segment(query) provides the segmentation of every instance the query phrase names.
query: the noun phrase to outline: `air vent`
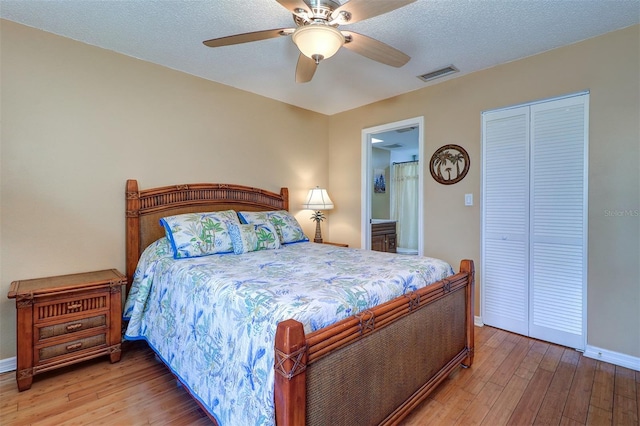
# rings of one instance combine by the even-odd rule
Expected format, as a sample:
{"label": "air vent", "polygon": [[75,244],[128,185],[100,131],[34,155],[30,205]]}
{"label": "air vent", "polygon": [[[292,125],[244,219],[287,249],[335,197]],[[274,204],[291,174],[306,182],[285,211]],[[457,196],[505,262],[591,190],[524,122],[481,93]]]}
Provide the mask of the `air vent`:
{"label": "air vent", "polygon": [[437,70],[418,76],[418,78],[426,82],[439,78],[443,77],[447,75],[455,73],[459,71],[455,66],[451,65],[444,68]]}
{"label": "air vent", "polygon": [[408,128],[404,128],[396,130],[397,133],[403,133],[412,131],[416,129],[416,127],[406,127]]}
{"label": "air vent", "polygon": [[380,147],[392,149],[403,147],[403,145],[402,144],[394,143],[395,144],[383,145]]}

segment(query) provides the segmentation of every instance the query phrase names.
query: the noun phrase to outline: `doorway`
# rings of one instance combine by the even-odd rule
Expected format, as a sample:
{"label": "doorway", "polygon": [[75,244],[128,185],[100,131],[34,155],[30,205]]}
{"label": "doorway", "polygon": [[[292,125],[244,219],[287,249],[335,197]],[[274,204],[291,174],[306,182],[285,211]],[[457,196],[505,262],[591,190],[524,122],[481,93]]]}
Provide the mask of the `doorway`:
{"label": "doorway", "polygon": [[[423,116],[368,128],[362,130],[362,174],[361,197],[362,204],[361,221],[361,248],[372,249],[371,223],[397,221],[397,253],[403,253],[423,255],[423,159],[424,155],[423,142]],[[403,182],[413,179],[412,194],[403,199],[399,192],[394,193]],[[418,173],[406,179],[399,173]],[[406,213],[410,210],[418,212],[410,214],[414,219],[409,220]]]}

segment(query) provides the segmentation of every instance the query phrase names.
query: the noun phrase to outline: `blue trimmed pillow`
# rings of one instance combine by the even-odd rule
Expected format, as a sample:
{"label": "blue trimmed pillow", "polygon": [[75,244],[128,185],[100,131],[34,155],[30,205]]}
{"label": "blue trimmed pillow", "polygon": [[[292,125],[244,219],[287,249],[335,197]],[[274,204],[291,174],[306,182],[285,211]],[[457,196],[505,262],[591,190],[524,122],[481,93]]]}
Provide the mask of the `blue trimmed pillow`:
{"label": "blue trimmed pillow", "polygon": [[280,242],[276,230],[269,224],[239,224],[239,225],[229,225],[229,233],[233,246],[233,250],[236,255],[259,250],[276,249],[280,249]]}
{"label": "blue trimmed pillow", "polygon": [[308,241],[298,221],[287,210],[280,210],[276,211],[256,212],[238,212],[241,222],[247,224],[269,224],[274,227],[279,237],[281,244],[293,243],[303,241]]}
{"label": "blue trimmed pillow", "polygon": [[192,213],[166,217],[160,219],[160,224],[164,227],[166,236],[171,245],[174,259],[197,257],[220,253],[228,253],[233,252],[233,247],[228,230],[229,225],[239,224],[236,212],[232,210],[214,212]]}

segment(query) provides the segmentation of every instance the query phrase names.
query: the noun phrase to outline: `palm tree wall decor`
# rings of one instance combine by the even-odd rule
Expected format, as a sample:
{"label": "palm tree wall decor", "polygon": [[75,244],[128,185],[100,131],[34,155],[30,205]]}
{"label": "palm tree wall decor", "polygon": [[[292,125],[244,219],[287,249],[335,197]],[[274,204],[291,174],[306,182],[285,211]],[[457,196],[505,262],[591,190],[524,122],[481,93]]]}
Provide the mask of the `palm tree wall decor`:
{"label": "palm tree wall decor", "polygon": [[455,184],[463,179],[468,172],[470,165],[470,161],[469,156],[465,149],[458,145],[449,144],[441,147],[432,155],[430,162],[430,171],[433,178],[438,182],[445,185]]}

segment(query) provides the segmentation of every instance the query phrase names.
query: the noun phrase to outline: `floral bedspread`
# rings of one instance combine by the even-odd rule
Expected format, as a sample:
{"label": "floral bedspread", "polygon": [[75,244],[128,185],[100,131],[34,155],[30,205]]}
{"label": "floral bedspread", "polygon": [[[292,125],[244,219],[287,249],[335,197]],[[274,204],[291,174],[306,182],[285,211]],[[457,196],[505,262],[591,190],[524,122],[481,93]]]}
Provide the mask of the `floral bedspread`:
{"label": "floral bedspread", "polygon": [[274,394],[274,346],[276,327],[279,321],[292,318],[302,322],[307,333],[324,327],[363,310],[454,274],[451,266],[445,262],[435,259],[343,248],[307,242],[285,245],[282,249],[257,251],[239,255],[221,254],[189,259],[173,259],[171,249],[166,239],[162,238],[149,246],[141,257],[125,307],[124,319],[130,321],[124,337],[129,340],[144,339],[217,420],[220,425],[273,425],[275,421]]}

